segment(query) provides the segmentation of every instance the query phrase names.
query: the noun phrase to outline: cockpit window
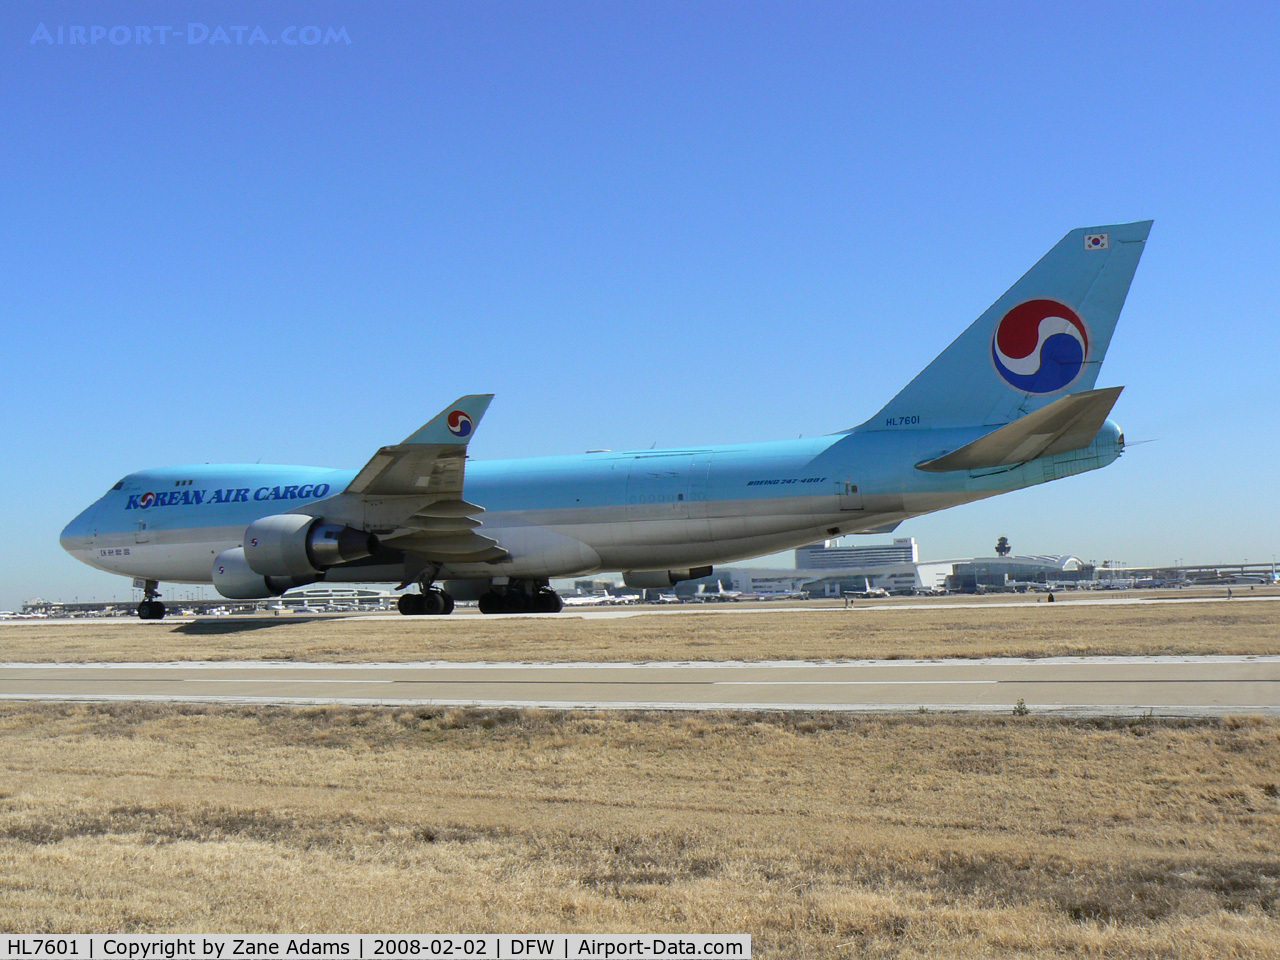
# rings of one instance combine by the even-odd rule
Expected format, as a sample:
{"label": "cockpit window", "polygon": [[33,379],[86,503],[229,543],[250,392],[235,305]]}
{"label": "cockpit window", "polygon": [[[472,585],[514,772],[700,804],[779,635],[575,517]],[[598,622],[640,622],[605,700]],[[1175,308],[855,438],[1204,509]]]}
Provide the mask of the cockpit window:
{"label": "cockpit window", "polygon": [[115,484],[111,489],[113,491],[118,491],[122,489],[124,484],[124,480],[122,479]]}

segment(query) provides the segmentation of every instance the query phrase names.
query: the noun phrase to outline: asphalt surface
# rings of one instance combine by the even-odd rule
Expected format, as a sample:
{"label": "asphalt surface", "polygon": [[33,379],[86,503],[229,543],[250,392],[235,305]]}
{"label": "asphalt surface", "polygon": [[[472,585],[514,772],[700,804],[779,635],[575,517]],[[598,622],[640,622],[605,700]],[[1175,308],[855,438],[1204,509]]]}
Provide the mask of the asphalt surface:
{"label": "asphalt surface", "polygon": [[1077,714],[1187,716],[1257,713],[1280,715],[1280,656],[1170,656],[912,661],[621,663],[359,663],[241,662],[0,664],[0,700],[195,702],[253,704],[454,705],[560,708],[705,710],[973,711],[1008,712],[1021,700],[1030,711]]}

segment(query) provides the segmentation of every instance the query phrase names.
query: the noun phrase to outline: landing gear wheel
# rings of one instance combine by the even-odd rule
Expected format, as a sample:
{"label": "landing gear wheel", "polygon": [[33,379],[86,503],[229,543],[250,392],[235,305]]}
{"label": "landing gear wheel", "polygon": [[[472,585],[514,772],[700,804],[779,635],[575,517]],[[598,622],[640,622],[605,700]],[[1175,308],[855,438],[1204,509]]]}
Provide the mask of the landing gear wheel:
{"label": "landing gear wheel", "polygon": [[441,591],[441,595],[444,600],[444,608],[441,613],[441,615],[449,615],[454,611],[455,605],[455,601],[451,594],[445,591]]}
{"label": "landing gear wheel", "polygon": [[166,613],[166,609],[164,604],[158,601],[152,600],[144,600],[137,606],[137,614],[141,620],[156,620],[163,619]]}
{"label": "landing gear wheel", "polygon": [[405,593],[399,599],[397,604],[400,614],[408,616],[415,616],[422,615],[427,612],[426,603],[422,594],[412,593]]}
{"label": "landing gear wheel", "polygon": [[154,580],[145,580],[143,590],[143,599],[137,608],[137,615],[144,620],[160,620],[165,616],[166,610],[164,604],[155,599],[159,596],[158,587],[158,582]]}
{"label": "landing gear wheel", "polygon": [[563,602],[556,592],[548,588],[540,588],[533,598],[535,611],[541,613],[559,613],[563,608]]}
{"label": "landing gear wheel", "polygon": [[478,608],[482,614],[493,614],[504,612],[503,597],[495,592],[491,591],[481,595],[478,602]]}
{"label": "landing gear wheel", "polygon": [[443,591],[432,589],[421,595],[423,610],[424,614],[435,616],[442,615],[445,611],[445,604]]}

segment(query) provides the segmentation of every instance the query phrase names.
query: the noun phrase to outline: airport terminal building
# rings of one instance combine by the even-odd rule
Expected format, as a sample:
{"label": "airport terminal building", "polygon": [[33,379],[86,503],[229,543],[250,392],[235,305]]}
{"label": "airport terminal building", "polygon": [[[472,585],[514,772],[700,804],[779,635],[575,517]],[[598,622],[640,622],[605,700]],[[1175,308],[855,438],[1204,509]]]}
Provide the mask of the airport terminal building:
{"label": "airport terminal building", "polygon": [[840,540],[829,540],[795,549],[795,565],[797,570],[863,569],[891,565],[916,564],[919,559],[918,545],[913,537],[895,538],[891,544],[842,545]]}
{"label": "airport terminal building", "polygon": [[987,590],[1028,589],[1031,585],[1075,583],[1094,579],[1094,567],[1071,555],[1004,556],[928,561],[921,561],[915,538],[894,538],[891,543],[856,545],[836,538],[795,549],[795,571],[742,568],[733,570],[734,589],[749,593],[765,592],[773,584],[777,589],[806,590],[813,596],[836,596],[879,588],[897,594],[948,592],[974,593]]}

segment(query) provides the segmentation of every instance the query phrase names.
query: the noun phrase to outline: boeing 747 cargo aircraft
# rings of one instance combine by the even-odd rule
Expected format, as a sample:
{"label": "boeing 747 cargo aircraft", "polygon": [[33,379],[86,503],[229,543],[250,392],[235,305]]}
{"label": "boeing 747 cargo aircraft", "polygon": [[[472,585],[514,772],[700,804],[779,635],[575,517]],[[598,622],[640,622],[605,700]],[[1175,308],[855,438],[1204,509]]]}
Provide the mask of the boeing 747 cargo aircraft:
{"label": "boeing 747 cargo aircraft", "polygon": [[1144,222],[1074,229],[870,420],[839,433],[799,440],[477,462],[466,455],[493,395],[463,396],[400,443],[381,447],[359,470],[299,466],[197,465],[143,470],[124,477],[64,529],[60,543],[89,566],[142,580],[145,592],[137,614],[146,620],[164,617],[158,582],[211,583],[228,599],[266,598],[309,582],[395,582],[419,587],[399,600],[404,614],[449,614],[456,599],[477,599],[482,612],[555,612],[562,606],[548,579],[622,570],[633,587],[661,587],[710,574],[713,564],[741,560],[844,534],[890,531],[903,519],[1106,466],[1123,452],[1123,434],[1108,416],[1122,388],[1094,386],[1151,225]]}

